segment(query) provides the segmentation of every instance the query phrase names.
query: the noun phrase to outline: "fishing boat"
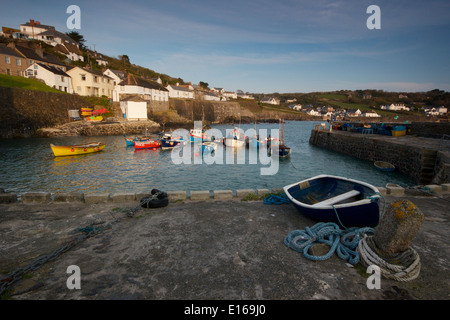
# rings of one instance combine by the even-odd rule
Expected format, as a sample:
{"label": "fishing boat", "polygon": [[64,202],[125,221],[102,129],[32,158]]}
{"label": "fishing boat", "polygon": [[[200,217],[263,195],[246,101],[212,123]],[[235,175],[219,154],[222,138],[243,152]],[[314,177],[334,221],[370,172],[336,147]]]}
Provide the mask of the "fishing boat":
{"label": "fishing boat", "polygon": [[244,134],[239,128],[235,127],[232,131],[231,130],[225,138],[225,144],[227,147],[231,147],[236,148],[245,146],[245,139],[246,141]]}
{"label": "fishing boat", "polygon": [[210,141],[210,138],[205,134],[203,130],[199,129],[191,129],[189,134],[191,143],[192,142],[197,142]]}
{"label": "fishing boat", "polygon": [[202,147],[202,152],[205,153],[211,153],[216,151],[218,146],[217,143],[209,141],[205,142],[203,142]]}
{"label": "fishing boat", "polygon": [[167,133],[163,135],[160,141],[161,143],[161,147],[163,150],[172,149],[177,146],[182,145],[186,142],[185,141],[182,137],[175,137],[177,138],[172,137],[172,134],[168,133]]}
{"label": "fishing boat", "polygon": [[383,171],[390,172],[395,170],[395,166],[392,164],[387,162],[381,161],[375,161],[374,164],[377,169],[381,171]]}
{"label": "fishing boat", "polygon": [[67,156],[87,154],[101,151],[105,148],[105,144],[103,143],[97,142],[94,142],[90,143],[78,145],[60,146],[58,146],[51,144],[50,145],[55,157],[63,156]]}
{"label": "fishing boat", "polygon": [[161,143],[159,141],[151,139],[147,139],[149,140],[138,141],[134,141],[134,145],[135,149],[144,149],[155,148],[159,148],[161,147]]}
{"label": "fishing boat", "polygon": [[283,187],[284,192],[297,210],[305,216],[316,221],[325,222],[333,222],[341,225],[344,227],[375,227],[379,222],[380,217],[379,208],[379,190],[375,187],[367,183],[356,180],[343,177],[328,175],[319,175],[314,177],[291,184]]}
{"label": "fishing boat", "polygon": [[[279,158],[287,158],[291,153],[291,148],[285,145],[284,140],[284,119],[283,122],[280,118],[280,127],[282,134],[282,138],[281,140],[273,139],[270,141],[271,152],[275,155],[272,151],[277,151],[278,153]],[[282,128],[281,130],[281,126],[282,124]]]}

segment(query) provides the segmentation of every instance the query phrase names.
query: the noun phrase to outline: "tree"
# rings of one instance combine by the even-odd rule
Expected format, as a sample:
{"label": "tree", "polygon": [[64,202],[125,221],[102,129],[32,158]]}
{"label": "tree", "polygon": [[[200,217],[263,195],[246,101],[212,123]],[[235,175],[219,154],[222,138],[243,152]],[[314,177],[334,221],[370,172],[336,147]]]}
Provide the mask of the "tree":
{"label": "tree", "polygon": [[82,35],[76,31],[72,31],[65,34],[70,37],[73,40],[78,43],[80,49],[83,50],[86,48],[85,45],[86,40],[85,40],[83,35]]}
{"label": "tree", "polygon": [[207,89],[209,86],[209,84],[205,82],[201,81],[200,80],[199,85],[200,87],[204,89]]}

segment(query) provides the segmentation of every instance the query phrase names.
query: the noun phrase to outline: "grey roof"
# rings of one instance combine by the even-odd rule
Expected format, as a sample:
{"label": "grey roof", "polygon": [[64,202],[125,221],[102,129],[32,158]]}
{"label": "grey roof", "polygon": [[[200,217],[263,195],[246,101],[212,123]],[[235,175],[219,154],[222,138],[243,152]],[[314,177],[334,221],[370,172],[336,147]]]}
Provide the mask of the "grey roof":
{"label": "grey roof", "polygon": [[190,92],[193,90],[188,89],[190,88],[183,87],[172,85],[168,85],[168,87],[170,87],[175,90]]}
{"label": "grey roof", "polygon": [[134,85],[146,88],[154,89],[164,91],[168,91],[167,89],[158,83],[153,81],[141,79],[130,74],[129,76],[119,83],[119,85],[123,86],[128,85]]}
{"label": "grey roof", "polygon": [[37,63],[39,66],[55,74],[64,76],[69,77],[70,77],[69,75],[62,70],[58,68],[52,67],[54,66],[49,66],[41,63]]}
{"label": "grey roof", "polygon": [[6,45],[0,45],[0,54],[11,56],[23,58],[21,55],[14,50],[10,48],[5,46]]}

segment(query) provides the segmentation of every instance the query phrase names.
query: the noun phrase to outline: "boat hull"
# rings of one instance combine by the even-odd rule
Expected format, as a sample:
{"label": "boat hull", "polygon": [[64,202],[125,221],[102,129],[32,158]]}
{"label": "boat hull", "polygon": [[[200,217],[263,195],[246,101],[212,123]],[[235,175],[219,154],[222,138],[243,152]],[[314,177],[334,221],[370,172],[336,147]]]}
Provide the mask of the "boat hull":
{"label": "boat hull", "polygon": [[227,147],[231,147],[236,148],[245,146],[245,140],[230,138],[226,138],[225,140],[225,144]]}
{"label": "boat hull", "polygon": [[63,146],[57,146],[52,144],[50,145],[55,157],[64,156],[68,156],[88,154],[98,152],[104,149],[106,144],[102,143],[90,143],[88,144],[81,145]]}
{"label": "boat hull", "polygon": [[[327,175],[321,175],[286,186],[283,189],[293,205],[303,215],[315,221],[326,222],[333,222],[339,224],[344,227],[375,227],[379,222],[380,217],[379,208],[379,192],[377,188],[367,183],[347,178]],[[340,202],[333,203],[333,199],[346,196],[345,194],[353,195],[350,198],[344,199]]]}
{"label": "boat hull", "polygon": [[148,140],[146,141],[134,141],[134,145],[135,149],[143,149],[156,148],[160,148],[161,146],[161,144],[157,141],[152,140]]}
{"label": "boat hull", "polygon": [[373,163],[377,169],[381,171],[390,172],[394,171],[395,170],[395,166],[389,163],[381,161],[377,161]]}

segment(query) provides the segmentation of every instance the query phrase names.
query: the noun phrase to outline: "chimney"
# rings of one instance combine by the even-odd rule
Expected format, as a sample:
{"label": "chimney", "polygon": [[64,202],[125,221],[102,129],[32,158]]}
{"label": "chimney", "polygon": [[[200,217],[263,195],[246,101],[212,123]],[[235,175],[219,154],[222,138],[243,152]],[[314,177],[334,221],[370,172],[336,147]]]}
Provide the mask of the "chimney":
{"label": "chimney", "polygon": [[41,47],[39,47],[35,49],[36,54],[37,54],[42,58],[44,58],[44,49]]}

